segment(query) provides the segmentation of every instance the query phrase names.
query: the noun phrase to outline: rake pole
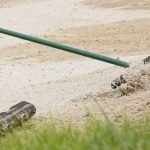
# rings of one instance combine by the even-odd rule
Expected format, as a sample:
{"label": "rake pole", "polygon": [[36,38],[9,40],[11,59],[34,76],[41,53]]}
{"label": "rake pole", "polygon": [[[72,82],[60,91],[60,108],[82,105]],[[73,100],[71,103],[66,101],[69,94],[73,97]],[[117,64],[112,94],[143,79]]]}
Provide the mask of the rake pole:
{"label": "rake pole", "polygon": [[0,33],[4,34],[18,38],[32,42],[47,46],[62,50],[72,53],[80,55],[94,59],[98,60],[112,64],[126,68],[127,67],[129,67],[129,63],[128,63],[124,61],[119,60],[105,56],[97,54],[83,50],[69,46],[68,46],[54,42],[42,39],[35,37],[30,36],[25,34],[20,33],[9,30],[8,30],[1,28],[0,29]]}

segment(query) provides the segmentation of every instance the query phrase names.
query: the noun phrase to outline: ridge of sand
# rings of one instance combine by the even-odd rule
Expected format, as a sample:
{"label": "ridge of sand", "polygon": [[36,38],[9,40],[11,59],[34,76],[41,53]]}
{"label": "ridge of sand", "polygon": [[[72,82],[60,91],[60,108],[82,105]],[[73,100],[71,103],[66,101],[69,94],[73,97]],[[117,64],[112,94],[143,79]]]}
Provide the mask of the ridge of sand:
{"label": "ridge of sand", "polygon": [[19,4],[20,5],[24,3],[26,3],[37,2],[41,0],[0,0],[0,8],[7,7],[14,7],[14,6]]}
{"label": "ridge of sand", "polygon": [[150,10],[150,1],[148,0],[141,0],[143,1],[139,0],[108,0],[110,1],[104,0],[85,0],[84,3],[85,4],[90,6],[94,8],[117,8],[117,7],[121,9],[145,9]]}
{"label": "ridge of sand", "polygon": [[[117,57],[122,56],[142,54],[149,54],[150,40],[150,32],[149,28],[150,24],[150,19],[139,19],[141,20],[130,21],[126,21],[118,23],[113,23],[104,25],[84,26],[66,29],[61,29],[63,30],[58,31],[54,34],[46,34],[42,36],[45,39],[55,41],[59,41],[60,43],[69,45],[100,54]],[[3,48],[1,48],[0,53],[0,57],[3,62],[12,63],[18,62],[19,63],[27,62],[32,62],[36,63],[62,61],[74,59],[85,59],[78,55],[71,54],[66,52],[39,45],[31,43],[19,44],[14,46],[10,46]]]}

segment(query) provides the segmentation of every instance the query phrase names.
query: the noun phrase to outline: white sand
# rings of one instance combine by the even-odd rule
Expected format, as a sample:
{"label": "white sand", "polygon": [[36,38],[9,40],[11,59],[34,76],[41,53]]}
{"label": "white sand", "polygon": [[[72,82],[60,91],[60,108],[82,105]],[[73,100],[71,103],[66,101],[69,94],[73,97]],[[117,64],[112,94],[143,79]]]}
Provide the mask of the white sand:
{"label": "white sand", "polygon": [[[1,8],[0,11],[0,16],[1,20],[0,23],[0,27],[32,35],[39,35],[51,33],[63,28],[67,28],[85,25],[91,25],[107,23],[116,22],[141,18],[150,18],[150,14],[148,11],[140,10],[133,11],[131,10],[124,10],[106,9],[100,8],[102,9],[91,9],[81,3],[81,0],[62,0],[64,1],[56,0],[44,0],[46,1],[37,2],[33,2],[25,4],[17,4],[13,6],[6,8]],[[24,41],[20,40],[0,35],[1,39],[0,47],[1,46],[7,46],[23,42]]]}
{"label": "white sand", "polygon": [[[79,96],[83,96],[90,92],[93,93],[110,90],[110,83],[115,78],[126,71],[125,69],[97,61],[86,59],[82,60],[72,60],[56,62],[34,63],[26,62],[10,64],[0,59],[0,110],[3,111],[7,110],[12,105],[23,100],[33,103],[37,108],[37,114],[47,114],[51,111],[56,110],[61,111],[66,108],[70,107],[71,99],[74,99]],[[139,18],[150,18],[150,13],[146,11],[142,10],[131,11],[127,10],[103,9],[94,9],[94,10],[82,5],[80,0],[62,0],[64,1],[56,0],[46,0],[39,2],[35,2],[28,4],[15,4],[8,8],[0,8],[0,27],[14,30],[33,35],[38,35],[38,36],[50,33],[55,33],[56,30],[84,25],[92,25],[106,23],[117,22],[127,20],[133,20]],[[25,41],[23,41],[0,34],[0,48],[14,46]],[[134,62],[138,59],[141,60],[146,56],[133,56],[122,59]],[[72,111],[71,107],[66,111]]]}
{"label": "white sand", "polygon": [[[38,114],[47,114],[51,111],[56,109],[60,109],[65,106],[70,105],[71,100],[79,96],[84,95],[88,93],[93,93],[107,91],[111,89],[110,85],[111,81],[117,77],[122,73],[125,73],[126,69],[101,62],[92,60],[70,60],[70,61],[50,63],[38,64],[31,64],[25,63],[27,64],[3,65],[0,66],[0,75],[1,83],[0,87],[1,103],[1,110],[5,110],[15,103],[24,100],[31,102],[36,105]],[[142,60],[146,56],[130,56],[132,57],[122,58],[123,60],[131,62],[134,64],[138,60]]]}

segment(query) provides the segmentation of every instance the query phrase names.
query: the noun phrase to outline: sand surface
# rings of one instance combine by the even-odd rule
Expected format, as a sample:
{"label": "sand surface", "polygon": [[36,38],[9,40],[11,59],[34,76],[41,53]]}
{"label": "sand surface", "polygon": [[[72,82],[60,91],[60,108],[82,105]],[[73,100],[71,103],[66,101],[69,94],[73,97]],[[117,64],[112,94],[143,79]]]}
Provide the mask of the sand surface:
{"label": "sand surface", "polygon": [[119,9],[117,8],[122,9],[145,9],[149,10],[150,8],[150,1],[148,0],[141,0],[143,1],[139,0],[107,0],[109,1],[105,0],[85,0],[84,3],[93,7],[94,8],[100,7],[109,8],[113,8],[117,9],[115,8]]}
{"label": "sand surface", "polygon": [[[74,46],[85,50],[102,54],[127,61],[131,64],[131,68],[126,69],[108,64],[50,48],[9,37],[5,35],[0,34],[0,110],[4,111],[14,104],[22,100],[28,101],[34,104],[37,108],[37,115],[48,116],[51,114],[59,120],[68,121],[72,118],[73,122],[79,121],[82,125],[89,116],[87,112],[87,108],[98,118],[103,118],[98,106],[99,104],[111,119],[117,120],[123,113],[127,113],[130,117],[135,119],[142,118],[143,114],[150,112],[149,104],[150,98],[150,90],[148,76],[144,76],[144,82],[148,83],[145,87],[125,96],[120,96],[120,91],[111,90],[110,82],[122,74],[125,74],[138,68],[146,68],[142,64],[142,60],[149,55],[150,39],[150,13],[148,9],[138,10],[132,10],[105,8],[101,8],[91,9],[92,6],[84,5],[83,1],[79,0],[74,1],[70,0],[61,1],[57,0],[33,1],[6,1],[0,1],[0,18],[3,18],[0,23],[0,27],[10,29],[32,35],[38,36],[48,40],[57,41],[61,43]],[[149,69],[149,65],[146,65],[147,69]]]}

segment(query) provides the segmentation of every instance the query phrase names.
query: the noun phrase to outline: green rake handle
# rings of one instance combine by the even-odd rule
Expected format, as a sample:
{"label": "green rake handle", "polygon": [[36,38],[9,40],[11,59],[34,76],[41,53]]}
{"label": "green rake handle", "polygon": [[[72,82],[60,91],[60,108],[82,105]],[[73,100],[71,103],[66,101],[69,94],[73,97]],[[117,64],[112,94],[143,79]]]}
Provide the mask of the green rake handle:
{"label": "green rake handle", "polygon": [[42,39],[35,37],[30,36],[25,34],[20,33],[9,30],[8,30],[1,28],[0,29],[0,33],[4,34],[18,38],[29,41],[43,45],[51,47],[62,50],[72,53],[80,55],[94,59],[98,60],[112,64],[126,68],[127,67],[129,67],[129,63],[127,63],[127,62],[112,58],[97,54],[83,50],[69,46],[68,46],[54,42]]}

